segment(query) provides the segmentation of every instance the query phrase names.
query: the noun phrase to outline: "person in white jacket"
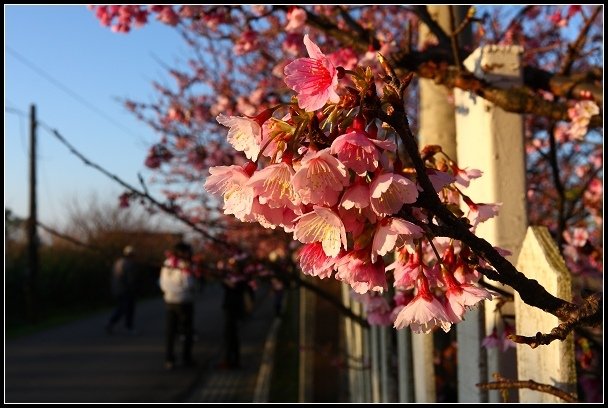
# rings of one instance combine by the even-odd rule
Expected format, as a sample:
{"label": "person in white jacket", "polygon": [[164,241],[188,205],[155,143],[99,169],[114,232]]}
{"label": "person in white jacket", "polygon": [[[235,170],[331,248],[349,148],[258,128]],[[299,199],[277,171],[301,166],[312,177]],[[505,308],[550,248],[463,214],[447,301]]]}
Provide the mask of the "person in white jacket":
{"label": "person in white jacket", "polygon": [[195,271],[192,262],[192,250],[189,244],[180,241],[173,249],[164,261],[160,276],[160,286],[162,290],[166,308],[165,360],[165,368],[169,370],[174,369],[176,360],[174,351],[175,343],[180,328],[185,337],[182,353],[182,361],[185,366],[195,366],[192,356],[193,334],[194,300],[196,285]]}

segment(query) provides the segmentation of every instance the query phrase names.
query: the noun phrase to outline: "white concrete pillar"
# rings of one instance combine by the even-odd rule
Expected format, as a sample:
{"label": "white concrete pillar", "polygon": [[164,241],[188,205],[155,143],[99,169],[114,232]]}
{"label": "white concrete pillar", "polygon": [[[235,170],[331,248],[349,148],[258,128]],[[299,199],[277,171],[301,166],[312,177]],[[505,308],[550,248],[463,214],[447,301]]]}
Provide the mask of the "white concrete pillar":
{"label": "white concrete pillar", "polygon": [[390,402],[389,391],[390,386],[389,381],[389,377],[388,372],[389,372],[388,349],[389,351],[388,332],[389,328],[384,326],[379,326],[380,337],[379,341],[380,345],[380,371],[381,397],[380,401],[385,403]]}
{"label": "white concrete pillar", "polygon": [[411,333],[412,344],[413,366],[413,370],[415,389],[415,403],[431,403],[436,401],[436,390],[433,357],[434,345],[432,333],[424,334]]}
{"label": "white concrete pillar", "polygon": [[380,355],[379,330],[378,326],[372,326],[368,329],[370,340],[370,347],[371,369],[371,385],[372,397],[371,402],[377,403],[381,402],[380,383]]}
{"label": "white concrete pillar", "polygon": [[[354,366],[353,358],[355,354],[353,333],[354,333],[354,324],[351,318],[344,317],[344,332],[345,340],[347,372],[349,388],[349,402],[357,402],[358,400],[357,396],[356,375],[357,370]],[[349,291],[350,286],[342,282],[341,287],[342,302],[345,307],[351,308],[351,300]]]}
{"label": "white concrete pillar", "polygon": [[[455,160],[457,159],[456,138],[456,130],[454,114],[453,91],[441,85],[437,85],[432,79],[420,78],[419,83],[420,100],[419,113],[419,142],[421,149],[424,145],[431,144],[441,145],[445,153]],[[450,34],[450,18],[449,7],[453,7],[457,26],[464,18],[469,7],[465,5],[427,5],[428,12],[444,31]],[[425,47],[434,41],[434,36],[424,23],[420,23],[418,47]],[[464,46],[471,41],[471,30],[469,28],[462,31],[459,36],[459,45]]]}
{"label": "white concrete pillar", "polygon": [[412,356],[411,331],[408,327],[407,328],[397,331],[397,347],[398,369],[398,402],[403,403],[407,403],[414,402],[414,384],[412,372]]}
{"label": "white concrete pillar", "polygon": [[[458,164],[460,168],[475,168],[484,171],[482,178],[471,181],[470,187],[462,190],[476,203],[502,203],[499,216],[480,224],[477,229],[477,234],[496,246],[510,250],[514,254],[508,258],[512,263],[517,257],[527,228],[526,203],[525,160],[523,120],[521,115],[507,112],[470,92],[455,89]],[[521,84],[521,58],[522,48],[517,46],[491,46],[478,47],[464,62],[465,67],[479,77],[487,80],[496,86],[511,86]],[[516,374],[514,353],[506,352],[490,348],[487,352],[487,381],[491,380],[492,373],[499,372],[505,376]],[[471,402],[481,402],[482,394],[473,397],[470,392],[476,382],[485,381],[469,371],[465,371],[464,365],[459,364],[459,396]],[[495,313],[496,301],[485,301],[485,330],[458,325],[458,335],[467,336],[468,332],[484,332],[489,335],[496,324],[501,331],[500,322]],[[483,352],[479,342],[459,341],[459,362],[477,355],[482,365]],[[489,391],[489,402],[501,402],[499,391]],[[466,317],[474,327],[478,319],[469,312]],[[508,309],[502,310],[507,313],[513,313]],[[490,283],[501,286],[497,281]]]}
{"label": "white concrete pillar", "polygon": [[[529,278],[537,280],[550,294],[571,302],[572,294],[571,276],[557,247],[546,227],[529,227],[517,263],[517,268]],[[533,349],[529,345],[517,344],[518,377],[521,380],[533,380],[540,383],[551,385],[571,393],[576,393],[576,373],[573,335],[572,333],[563,341],[555,341],[550,344]],[[557,317],[522,302],[520,297],[516,294],[515,301],[516,323],[516,332],[521,335],[534,336],[537,332],[548,333],[560,323]],[[527,389],[519,389],[519,396],[520,402],[529,403],[551,403],[564,402],[559,398],[553,395]]]}

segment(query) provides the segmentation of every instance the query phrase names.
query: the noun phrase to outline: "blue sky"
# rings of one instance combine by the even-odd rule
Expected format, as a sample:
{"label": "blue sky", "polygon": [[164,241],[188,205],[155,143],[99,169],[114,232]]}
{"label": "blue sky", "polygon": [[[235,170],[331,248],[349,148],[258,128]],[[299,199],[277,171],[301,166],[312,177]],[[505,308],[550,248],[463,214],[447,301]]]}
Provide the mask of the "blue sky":
{"label": "blue sky", "polygon": [[[30,104],[35,103],[39,120],[56,129],[72,144],[86,156],[133,185],[138,186],[137,172],[147,175],[143,162],[149,145],[159,139],[152,130],[135,119],[115,98],[128,97],[140,101],[151,101],[154,95],[150,81],[170,82],[158,60],[173,66],[187,53],[176,30],[155,22],[126,35],[114,33],[102,26],[86,6],[16,6],[5,6],[5,106],[28,112]],[[38,220],[48,225],[61,226],[65,220],[65,207],[68,202],[75,199],[86,202],[94,191],[102,201],[118,202],[118,196],[124,189],[92,168],[87,167],[48,132],[38,129]],[[28,163],[29,119],[5,112],[5,206],[21,217],[28,217]],[[82,104],[30,68],[9,51],[15,51],[111,118],[117,125]]]}

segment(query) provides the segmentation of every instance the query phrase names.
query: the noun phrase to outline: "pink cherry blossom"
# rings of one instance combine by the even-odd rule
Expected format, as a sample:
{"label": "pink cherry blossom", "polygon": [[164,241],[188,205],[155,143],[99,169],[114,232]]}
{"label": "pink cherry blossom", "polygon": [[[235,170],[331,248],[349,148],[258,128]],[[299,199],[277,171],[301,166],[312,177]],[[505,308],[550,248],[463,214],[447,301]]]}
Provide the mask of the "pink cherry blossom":
{"label": "pink cherry blossom", "polygon": [[399,330],[409,325],[412,331],[416,333],[429,333],[435,327],[440,325],[446,333],[451,328],[451,321],[447,314],[443,305],[434,295],[427,290],[420,290],[413,300],[402,309],[397,316],[394,323],[394,327]]}
{"label": "pink cherry blossom", "polygon": [[275,118],[271,118],[262,124],[262,139],[260,143],[264,150],[261,155],[268,157],[274,157],[276,161],[280,161],[286,149],[287,145],[285,141],[292,134],[295,129],[287,122],[291,117],[288,113],[280,120]]}
{"label": "pink cherry blossom", "polygon": [[359,236],[364,231],[365,227],[375,223],[377,218],[376,214],[371,209],[369,206],[360,209],[356,207],[346,209],[341,206],[338,209],[339,214],[344,224],[346,231],[352,233],[355,238]]}
{"label": "pink cherry blossom", "polygon": [[162,9],[157,16],[157,19],[162,22],[168,25],[175,26],[179,23],[180,19],[179,15],[173,10],[171,6],[167,6]]}
{"label": "pink cherry blossom", "polygon": [[255,195],[253,188],[247,185],[250,176],[246,170],[239,166],[222,166],[210,168],[210,175],[205,182],[204,186],[207,191],[213,194],[222,194],[224,199],[224,214],[234,214],[238,220],[245,221],[250,215]]}
{"label": "pink cherry blossom", "polygon": [[386,267],[385,271],[394,270],[394,280],[393,287],[398,288],[407,289],[413,287],[413,286],[421,271],[421,261],[417,252],[411,254],[405,249],[395,251],[395,261]]}
{"label": "pink cherry blossom", "polygon": [[448,284],[448,289],[446,292],[446,297],[448,301],[448,304],[454,314],[461,320],[462,320],[465,311],[471,309],[484,299],[491,300],[492,296],[490,292],[484,288],[464,283],[466,284]]}
{"label": "pink cherry blossom", "polygon": [[361,250],[347,252],[335,265],[336,273],[335,278],[350,284],[353,289],[356,293],[363,294],[369,291],[376,291],[382,293],[387,287],[384,263],[382,259],[378,259],[375,263],[371,261],[369,252],[366,248]]}
{"label": "pink cherry blossom", "polygon": [[488,204],[480,203],[467,203],[469,206],[469,212],[466,217],[471,221],[471,225],[475,228],[479,223],[484,222],[498,214],[500,206],[503,204],[501,203]]}
{"label": "pink cherry blossom", "polygon": [[463,169],[458,168],[455,164],[452,168],[454,172],[457,183],[465,187],[469,187],[470,181],[477,178],[481,177],[483,173],[481,170],[475,169],[471,169],[467,168]]}
{"label": "pink cherry blossom", "polygon": [[244,31],[235,43],[234,48],[233,48],[236,55],[242,55],[255,50],[258,48],[258,41],[257,39],[258,35],[256,31],[248,29]]}
{"label": "pink cherry blossom", "polygon": [[300,208],[293,209],[284,207],[272,208],[265,204],[261,204],[257,196],[253,203],[250,218],[246,219],[246,221],[256,221],[265,228],[274,229],[278,226],[282,227],[287,233],[292,232],[295,226],[295,220],[302,212]]}
{"label": "pink cherry blossom", "polygon": [[445,172],[440,171],[433,169],[427,168],[426,170],[430,180],[436,192],[440,191],[446,186],[456,181],[455,177]]}
{"label": "pink cherry blossom", "polygon": [[387,300],[382,296],[377,294],[377,292],[369,292],[364,295],[359,295],[361,303],[364,305],[368,323],[371,325],[380,326],[391,326],[394,320],[392,316],[392,309],[389,305]]}
{"label": "pink cherry blossom", "polygon": [[204,184],[204,188],[210,193],[215,195],[219,194],[224,195],[227,191],[231,189],[236,185],[240,185],[249,180],[249,175],[243,167],[234,165],[229,166],[216,166],[209,169],[210,174],[207,178]]}
{"label": "pink cherry blossom", "polygon": [[298,218],[294,233],[294,238],[304,243],[321,242],[323,249],[327,256],[334,257],[338,255],[343,246],[345,250],[347,246],[345,227],[339,217],[330,209],[318,206],[314,206],[312,212],[303,215]]}
{"label": "pink cherry blossom", "polygon": [[589,235],[586,229],[578,227],[572,230],[572,233],[568,230],[564,231],[563,235],[565,240],[571,245],[575,247],[583,247],[589,239]]}
{"label": "pink cherry blossom", "polygon": [[390,151],[394,151],[396,147],[395,143],[391,141],[383,141],[371,139],[362,131],[354,130],[336,138],[332,143],[330,152],[336,155],[340,161],[360,175],[364,175],[367,171],[372,172],[378,169],[380,153],[379,148]]}
{"label": "pink cherry blossom", "polygon": [[576,103],[574,107],[568,110],[568,114],[571,120],[569,134],[570,132],[571,137],[577,140],[582,140],[586,134],[592,116],[599,114],[599,107],[594,101],[584,100]]}
{"label": "pink cherry blossom", "polygon": [[323,279],[327,277],[330,277],[333,271],[332,268],[339,258],[340,257],[330,257],[325,254],[321,243],[317,242],[304,245],[301,249],[298,254],[299,263],[303,273]]}
{"label": "pink cherry blossom", "polygon": [[336,91],[338,84],[337,70],[331,61],[324,55],[316,44],[309,39],[308,35],[304,35],[304,42],[310,58],[299,58],[287,65],[284,70],[285,76],[285,83],[296,92],[298,93],[298,101],[299,107],[308,111],[314,111],[321,108],[326,104],[328,100],[333,103],[339,102],[340,98]]}
{"label": "pink cherry blossom", "polygon": [[295,191],[300,195],[303,204],[317,204],[329,206],[335,205],[338,199],[339,194],[345,186],[350,185],[350,178],[346,167],[338,160],[329,154],[329,148],[316,152],[309,151],[302,161],[301,166],[294,175],[292,180]]}
{"label": "pink cherry blossom", "polygon": [[293,7],[288,11],[286,16],[288,21],[288,23],[285,28],[285,31],[292,32],[298,30],[303,27],[307,19],[307,14],[305,10],[301,8],[297,7]]}
{"label": "pink cherry blossom", "polygon": [[328,55],[328,57],[332,63],[336,66],[340,66],[346,69],[352,70],[357,66],[358,56],[356,52],[352,48],[348,47],[349,48],[342,48]]}
{"label": "pink cherry blossom", "polygon": [[268,204],[270,208],[289,207],[296,208],[300,201],[299,197],[294,190],[291,178],[295,174],[291,166],[285,163],[279,163],[268,166],[262,170],[255,172],[249,180],[249,184],[259,196],[259,200],[261,204]]}
{"label": "pink cherry blossom", "polygon": [[382,256],[393,250],[396,246],[401,247],[407,242],[412,243],[414,238],[419,238],[423,233],[423,229],[412,223],[396,217],[390,217],[380,222],[375,231],[372,247],[371,258],[373,262],[376,260],[377,255]]}
{"label": "pink cherry blossom", "polygon": [[412,203],[416,201],[418,194],[416,186],[412,181],[400,175],[393,173],[384,173],[376,177],[372,182],[370,186],[370,192],[371,196],[370,200],[371,206],[375,213],[380,216],[386,216],[394,214],[398,212],[405,203]]}
{"label": "pink cherry blossom", "polygon": [[244,117],[230,116],[219,114],[217,117],[217,121],[221,124],[230,128],[227,137],[228,142],[233,146],[235,150],[244,152],[247,158],[254,161],[256,160],[260,152],[260,143],[262,138],[260,125],[255,120]]}
{"label": "pink cherry blossom", "polygon": [[358,181],[346,189],[341,199],[340,206],[348,210],[353,208],[360,209],[368,207],[370,205],[370,201],[369,184],[364,182]]}

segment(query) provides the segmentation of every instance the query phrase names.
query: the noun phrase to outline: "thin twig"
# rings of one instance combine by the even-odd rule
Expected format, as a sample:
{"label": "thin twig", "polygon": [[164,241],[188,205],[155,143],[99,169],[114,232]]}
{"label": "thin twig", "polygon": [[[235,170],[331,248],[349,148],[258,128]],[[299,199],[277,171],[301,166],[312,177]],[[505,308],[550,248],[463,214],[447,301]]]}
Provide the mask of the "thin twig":
{"label": "thin twig", "polygon": [[603,7],[604,6],[598,6],[594,11],[591,17],[587,20],[578,37],[572,44],[568,44],[568,51],[564,61],[560,70],[560,74],[565,75],[569,73],[576,59],[577,55],[582,49],[584,46],[590,29],[594,21],[599,14]]}
{"label": "thin twig", "polygon": [[539,332],[534,336],[525,336],[512,334],[507,337],[516,343],[529,345],[531,348],[535,348],[541,345],[547,345],[556,340],[565,340],[570,333],[575,329],[575,327],[584,322],[584,317],[594,314],[598,310],[602,300],[602,294],[596,293],[585,299],[579,310],[580,312],[571,318],[560,324],[556,327],[552,329],[550,333],[543,333]]}
{"label": "thin twig", "polygon": [[114,174],[90,160],[81,153],[72,145],[56,130],[41,122],[38,122],[39,125],[50,132],[54,136],[63,144],[67,147],[69,151],[77,157],[86,165],[92,167],[127,189],[134,194],[145,199],[152,204],[164,212],[186,224],[196,231],[200,233],[207,239],[225,246],[229,246],[229,244],[218,239],[188,219],[177,214],[174,208],[160,202],[150,195],[137,189]]}
{"label": "thin twig", "polygon": [[[461,241],[489,263],[494,269],[478,269],[491,279],[513,287],[526,304],[537,307],[546,312],[555,315],[563,322],[548,335],[542,335],[538,338],[527,339],[522,337],[521,341],[535,347],[541,344],[547,344],[556,339],[564,339],[577,325],[594,325],[602,322],[601,295],[595,294],[585,300],[582,305],[576,305],[554,296],[535,280],[529,279],[519,271],[493,247],[490,243],[471,232],[470,227],[448,210],[440,200],[426,172],[425,165],[420,155],[418,145],[409,125],[403,102],[397,103],[391,100],[392,109],[386,111],[373,107],[370,113],[391,126],[399,135],[416,171],[417,180],[422,190],[418,197],[417,204],[428,210],[431,214],[437,218],[438,225],[429,222],[428,228],[432,230],[435,236],[441,236],[450,237]],[[400,85],[398,79],[394,78],[390,85],[395,87]]]}
{"label": "thin twig", "polygon": [[456,32],[455,25],[455,21],[454,6],[450,5],[446,7],[448,7],[449,13],[450,40],[452,49],[452,52],[456,68],[459,73],[462,69],[459,52],[458,36]]}
{"label": "thin twig", "polygon": [[502,378],[496,382],[480,383],[475,385],[481,389],[490,390],[520,389],[524,388],[533,390],[553,395],[567,402],[572,403],[580,402],[575,395],[569,393],[556,387],[546,384],[539,383],[533,380],[521,381],[510,380]]}

